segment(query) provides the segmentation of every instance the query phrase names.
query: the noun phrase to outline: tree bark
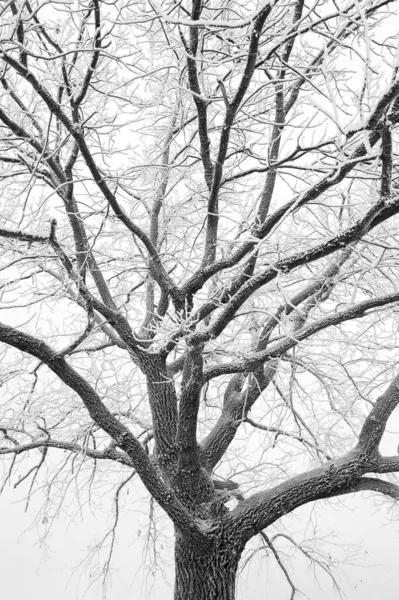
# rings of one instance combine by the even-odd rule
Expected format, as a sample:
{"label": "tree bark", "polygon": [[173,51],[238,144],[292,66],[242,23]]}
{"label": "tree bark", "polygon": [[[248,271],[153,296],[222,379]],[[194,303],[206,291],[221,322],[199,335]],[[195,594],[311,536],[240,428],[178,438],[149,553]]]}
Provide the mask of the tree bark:
{"label": "tree bark", "polygon": [[235,600],[235,584],[238,565],[242,551],[233,539],[225,539],[219,538],[216,544],[208,551],[201,551],[192,543],[187,543],[177,532],[175,551],[175,583],[174,600]]}

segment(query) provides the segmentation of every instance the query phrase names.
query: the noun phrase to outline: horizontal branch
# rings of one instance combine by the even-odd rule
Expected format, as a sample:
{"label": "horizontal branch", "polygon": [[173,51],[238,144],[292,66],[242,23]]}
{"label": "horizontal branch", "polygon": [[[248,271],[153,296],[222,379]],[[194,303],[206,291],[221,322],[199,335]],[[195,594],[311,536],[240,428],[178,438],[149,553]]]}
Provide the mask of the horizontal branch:
{"label": "horizontal branch", "polygon": [[368,477],[362,477],[357,483],[353,485],[352,489],[348,489],[345,493],[351,493],[363,491],[375,491],[381,493],[390,497],[396,500],[399,500],[399,487],[393,483],[376,478]]}
{"label": "horizontal branch", "polygon": [[[28,452],[35,449],[48,448],[55,448],[70,451],[95,460],[111,460],[130,467],[134,466],[131,460],[125,453],[123,453],[113,450],[108,450],[106,449],[102,451],[88,448],[85,446],[74,443],[48,439],[43,439],[31,443],[8,448],[6,447],[0,447],[0,455],[12,454],[17,455]],[[0,433],[4,428],[0,425]]]}
{"label": "horizontal branch", "polygon": [[192,20],[173,17],[164,12],[158,2],[154,3],[159,16],[166,22],[192,28],[212,28],[235,29],[247,27],[249,25],[258,17],[266,7],[273,6],[276,2],[276,0],[266,0],[261,3],[260,7],[245,19],[229,20],[222,20],[200,19]]}
{"label": "horizontal branch", "polygon": [[388,473],[399,472],[399,456],[391,456],[387,457],[378,455],[376,459],[371,463],[371,467],[372,472],[377,473],[383,474],[384,473]]}
{"label": "horizontal branch", "polygon": [[9,239],[15,239],[23,242],[34,243],[50,243],[50,236],[46,237],[21,231],[12,231],[4,228],[0,228],[0,236]]}
{"label": "horizontal branch", "polygon": [[307,503],[333,495],[348,488],[354,482],[354,478],[358,479],[363,473],[359,466],[359,456],[352,453],[344,458],[324,465],[312,470],[293,477],[269,490],[258,492],[240,503],[229,515],[229,519],[240,531],[246,541],[286,514]]}

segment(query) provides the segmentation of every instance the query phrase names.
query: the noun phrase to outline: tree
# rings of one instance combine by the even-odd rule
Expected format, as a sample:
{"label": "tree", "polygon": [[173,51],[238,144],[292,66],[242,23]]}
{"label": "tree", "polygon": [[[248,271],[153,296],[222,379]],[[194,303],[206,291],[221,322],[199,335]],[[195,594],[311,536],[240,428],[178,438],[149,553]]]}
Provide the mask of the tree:
{"label": "tree", "polygon": [[49,486],[68,468],[75,478],[90,468],[90,482],[105,463],[128,481],[135,475],[175,525],[175,600],[234,599],[237,567],[247,542],[260,533],[270,547],[267,528],[303,504],[366,490],[398,499],[399,456],[385,456],[378,450],[389,418],[399,403],[397,364],[397,265],[399,197],[396,182],[395,132],[399,121],[399,47],[391,29],[398,10],[393,0],[239,2],[96,0],[41,3],[37,0],[10,0],[1,7],[1,92],[0,121],[2,292],[0,335],[2,350],[1,454],[8,459],[5,482],[20,472],[17,482],[30,481],[30,495],[45,468],[54,471]]}

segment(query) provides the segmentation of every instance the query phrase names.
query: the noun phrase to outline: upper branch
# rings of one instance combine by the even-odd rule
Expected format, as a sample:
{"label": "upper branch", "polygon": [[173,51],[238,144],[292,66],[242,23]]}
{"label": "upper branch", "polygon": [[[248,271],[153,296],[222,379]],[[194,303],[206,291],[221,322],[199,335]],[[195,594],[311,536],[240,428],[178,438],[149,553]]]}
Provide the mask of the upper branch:
{"label": "upper branch", "polygon": [[[365,133],[368,138],[367,144],[359,143],[344,162],[340,162],[335,169],[298,197],[286,203],[263,221],[262,226],[258,226],[259,216],[253,228],[251,238],[243,243],[230,257],[205,265],[182,286],[182,293],[186,296],[192,294],[201,289],[208,279],[217,273],[235,266],[247,255],[255,250],[258,243],[266,238],[269,233],[293,210],[297,210],[315,200],[345,179],[362,158],[368,160],[368,148],[375,146],[382,136],[384,115],[388,114],[391,124],[399,124],[399,80],[395,79],[375,107],[365,127]],[[244,274],[233,283],[236,291],[247,279],[248,275]],[[382,213],[374,219],[373,226],[380,223],[385,218]],[[202,311],[208,314],[213,310],[211,306],[203,307]],[[353,136],[355,131],[347,131],[348,142]],[[388,217],[395,213],[387,208],[385,213]],[[233,290],[229,290],[227,297],[231,296]]]}
{"label": "upper branch", "polygon": [[249,86],[256,68],[256,62],[260,38],[264,24],[272,9],[271,4],[267,4],[260,12],[255,21],[251,35],[248,51],[245,69],[236,93],[233,99],[227,108],[219,144],[219,149],[214,170],[208,203],[207,229],[206,233],[205,248],[202,266],[207,266],[213,263],[215,259],[218,234],[219,210],[218,204],[220,187],[223,175],[223,169],[227,153],[231,131],[237,112]]}
{"label": "upper branch", "polygon": [[[209,189],[211,188],[213,176],[213,166],[210,154],[210,143],[208,131],[207,102],[202,95],[198,77],[196,62],[196,57],[198,45],[198,37],[199,35],[198,28],[192,27],[189,34],[190,38],[190,44],[188,48],[184,40],[183,36],[181,36],[187,53],[187,65],[189,85],[197,111],[198,119],[198,130],[201,149],[201,157],[204,169],[205,181]],[[191,16],[193,21],[197,21],[200,17],[202,9],[202,0],[194,0],[192,4],[192,12]]]}
{"label": "upper branch", "polygon": [[94,10],[95,33],[94,38],[94,50],[90,64],[87,70],[80,90],[76,96],[70,100],[75,111],[83,101],[87,93],[92,78],[99,60],[101,49],[101,26],[100,5],[98,0],[93,0]]}
{"label": "upper branch", "polygon": [[216,303],[211,301],[200,308],[195,318],[201,320],[217,307],[223,304],[227,304],[215,320],[204,330],[200,333],[192,334],[197,341],[205,341],[218,336],[231,321],[237,311],[250,296],[258,289],[276,278],[278,273],[287,273],[300,266],[330,255],[340,248],[358,241],[376,225],[399,212],[399,198],[388,200],[386,196],[381,195],[380,199],[367,211],[365,215],[354,224],[332,238],[309,250],[303,251],[275,262],[274,264],[263,271],[249,278],[239,277]]}
{"label": "upper branch", "polygon": [[[258,352],[264,350],[268,343],[271,334],[279,322],[282,315],[290,315],[293,311],[297,312],[296,326],[294,331],[298,331],[301,319],[303,321],[302,326],[305,321],[303,311],[297,309],[303,302],[323,297],[329,292],[334,285],[336,277],[341,267],[351,255],[353,251],[353,244],[341,253],[331,263],[322,273],[316,276],[314,281],[285,303],[280,305],[276,310],[273,316],[269,317],[263,325],[259,338],[256,350]],[[305,309],[305,313],[310,308],[309,303]]]}
{"label": "upper branch", "polygon": [[78,124],[74,124],[63,111],[60,105],[29,70],[3,51],[0,51],[0,55],[3,61],[10,66],[24,79],[28,82],[47,106],[51,113],[55,115],[76,141],[88,168],[94,180],[113,210],[116,216],[144,245],[149,253],[151,270],[152,275],[162,289],[168,291],[177,303],[181,304],[179,291],[164,268],[157,252],[148,235],[129,218],[122,208],[106,182],[103,175],[98,167],[88,146],[84,134],[84,129]]}
{"label": "upper branch", "polygon": [[214,366],[204,371],[204,379],[207,380],[221,375],[248,371],[252,371],[261,366],[265,361],[279,357],[295,346],[301,341],[329,327],[337,325],[346,321],[362,317],[368,313],[372,309],[391,305],[395,303],[399,302],[399,293],[393,293],[373,299],[366,300],[348,308],[329,315],[301,328],[290,336],[285,337],[282,341],[278,342],[262,351],[250,353],[246,358],[239,361]]}

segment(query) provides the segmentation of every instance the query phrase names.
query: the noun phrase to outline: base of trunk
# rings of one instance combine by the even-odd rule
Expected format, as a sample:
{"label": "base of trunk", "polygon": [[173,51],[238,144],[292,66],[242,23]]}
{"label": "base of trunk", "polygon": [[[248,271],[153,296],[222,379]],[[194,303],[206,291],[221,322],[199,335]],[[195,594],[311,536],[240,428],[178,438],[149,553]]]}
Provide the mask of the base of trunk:
{"label": "base of trunk", "polygon": [[200,553],[191,545],[177,537],[175,552],[175,583],[174,600],[235,600],[235,584],[238,565],[241,553],[235,546],[234,542],[219,543],[217,548],[208,553]]}

